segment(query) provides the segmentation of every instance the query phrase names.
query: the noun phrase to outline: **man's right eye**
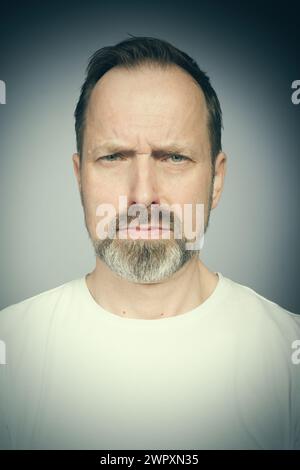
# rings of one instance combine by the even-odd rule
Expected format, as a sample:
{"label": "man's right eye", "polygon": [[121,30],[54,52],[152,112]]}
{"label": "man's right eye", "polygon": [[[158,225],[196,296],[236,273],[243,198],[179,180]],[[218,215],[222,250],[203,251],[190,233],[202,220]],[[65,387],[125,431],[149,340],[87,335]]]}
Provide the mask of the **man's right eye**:
{"label": "man's right eye", "polygon": [[99,158],[98,160],[102,160],[110,162],[115,161],[119,158],[122,158],[120,154],[113,154],[105,156]]}

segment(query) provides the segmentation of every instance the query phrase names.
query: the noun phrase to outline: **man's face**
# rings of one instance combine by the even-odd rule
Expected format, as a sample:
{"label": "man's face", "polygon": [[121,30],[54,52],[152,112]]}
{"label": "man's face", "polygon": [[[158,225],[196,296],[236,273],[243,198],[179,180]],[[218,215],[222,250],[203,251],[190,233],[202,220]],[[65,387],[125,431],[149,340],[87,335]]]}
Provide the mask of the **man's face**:
{"label": "man's face", "polygon": [[[135,69],[113,68],[100,79],[92,91],[87,110],[81,164],[76,153],[73,158],[76,175],[78,179],[85,216],[86,225],[97,255],[116,273],[133,282],[155,282],[168,278],[200,251],[185,249],[185,238],[176,241],[172,223],[170,232],[158,232],[156,239],[150,239],[149,232],[140,232],[137,240],[126,231],[127,239],[119,239],[117,230],[115,239],[100,240],[96,228],[99,221],[96,208],[103,203],[114,206],[117,216],[115,220],[118,228],[119,216],[135,203],[150,209],[154,203],[170,208],[171,219],[181,223],[184,235],[187,221],[184,216],[184,205],[189,204],[192,209],[192,228],[196,230],[196,204],[204,204],[205,228],[209,218],[209,206],[215,207],[219,197],[220,177],[215,188],[212,183],[211,154],[207,123],[207,110],[204,96],[200,88],[187,73],[175,65],[166,69],[146,65]],[[127,203],[120,207],[119,196],[126,196]],[[136,219],[138,215],[127,220]]]}

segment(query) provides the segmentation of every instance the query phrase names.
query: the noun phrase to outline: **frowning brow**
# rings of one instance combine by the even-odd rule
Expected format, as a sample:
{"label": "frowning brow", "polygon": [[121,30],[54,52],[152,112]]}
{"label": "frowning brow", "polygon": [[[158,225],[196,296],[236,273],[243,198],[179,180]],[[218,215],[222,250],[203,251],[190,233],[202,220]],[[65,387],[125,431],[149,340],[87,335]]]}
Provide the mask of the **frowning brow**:
{"label": "frowning brow", "polygon": [[[125,145],[109,142],[103,142],[92,150],[92,154],[100,154],[104,155],[117,153],[121,153],[127,156],[133,156],[139,153],[137,151],[135,148],[131,148]],[[151,148],[151,155],[155,157],[159,157],[164,155],[167,153],[190,153],[191,151],[190,145],[183,143],[178,143],[172,142],[165,145],[156,146],[152,145]]]}

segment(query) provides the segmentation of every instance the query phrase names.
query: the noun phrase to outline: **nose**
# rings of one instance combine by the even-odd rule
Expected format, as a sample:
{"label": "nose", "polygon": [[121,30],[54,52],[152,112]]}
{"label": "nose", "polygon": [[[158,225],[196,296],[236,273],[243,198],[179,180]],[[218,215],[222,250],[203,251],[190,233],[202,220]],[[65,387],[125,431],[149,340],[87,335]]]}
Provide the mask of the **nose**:
{"label": "nose", "polygon": [[142,204],[147,207],[153,204],[159,204],[159,199],[157,183],[157,177],[155,169],[155,163],[150,156],[146,155],[141,155],[137,155],[134,163],[130,179],[130,185],[128,197],[128,202],[129,206],[133,204]]}

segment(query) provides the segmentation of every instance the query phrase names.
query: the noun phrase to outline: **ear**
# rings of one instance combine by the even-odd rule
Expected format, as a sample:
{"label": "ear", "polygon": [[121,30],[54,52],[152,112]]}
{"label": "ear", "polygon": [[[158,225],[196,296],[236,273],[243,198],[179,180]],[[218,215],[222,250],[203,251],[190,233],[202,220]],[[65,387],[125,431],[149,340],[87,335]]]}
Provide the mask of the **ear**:
{"label": "ear", "polygon": [[220,199],[224,185],[224,180],[226,172],[227,166],[227,157],[224,152],[220,152],[217,157],[215,163],[215,171],[214,184],[213,189],[212,204],[211,208],[213,209],[216,208]]}
{"label": "ear", "polygon": [[80,165],[80,157],[78,153],[74,153],[72,157],[73,163],[74,172],[76,177],[79,189],[80,192],[81,190],[81,182]]}

